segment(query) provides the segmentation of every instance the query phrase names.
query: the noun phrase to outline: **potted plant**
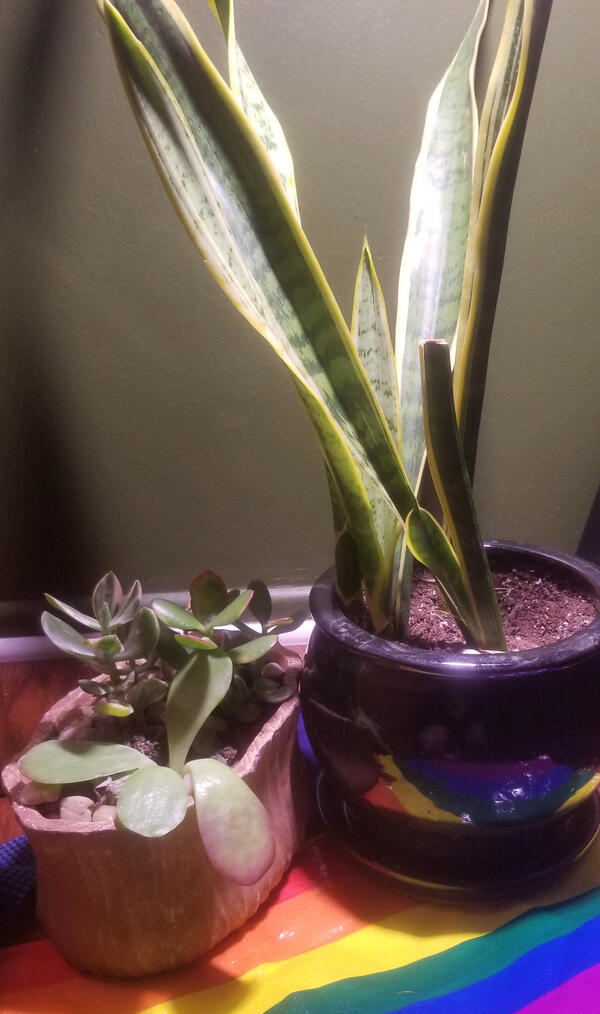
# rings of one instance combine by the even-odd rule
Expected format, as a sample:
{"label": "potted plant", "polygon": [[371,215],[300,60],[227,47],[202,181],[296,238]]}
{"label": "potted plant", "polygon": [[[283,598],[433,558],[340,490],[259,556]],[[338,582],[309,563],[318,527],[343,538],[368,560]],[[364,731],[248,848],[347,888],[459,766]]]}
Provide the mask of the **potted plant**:
{"label": "potted plant", "polygon": [[[322,803],[326,817],[354,851],[409,883],[450,891],[502,889],[547,874],[583,851],[597,830],[595,783],[597,708],[592,682],[597,653],[598,619],[571,637],[559,622],[555,645],[508,651],[490,563],[520,580],[534,568],[534,580],[560,589],[570,578],[597,616],[598,573],[570,559],[499,545],[483,550],[471,493],[489,347],[517,164],[551,4],[548,0],[506,0],[504,26],[479,117],[472,82],[488,4],[481,0],[457,53],[430,100],[412,191],[408,231],[401,265],[395,348],[369,246],[361,251],[351,327],[347,326],[300,224],[292,159],[281,127],[262,95],[237,42],[232,0],[208,0],[226,36],[231,86],[226,85],[210,62],[174,0],[105,0],[101,3],[126,93],[165,186],[195,244],[227,295],[288,366],[322,449],[332,501],[335,535],[335,574],[312,595],[316,629],[308,654],[301,692],[307,729],[327,777]],[[415,559],[437,583],[442,609],[454,619],[462,645],[444,652],[401,644],[409,629]]]}
{"label": "potted plant", "polygon": [[[43,629],[53,643],[101,675],[81,679],[78,688],[48,711],[25,755],[2,775],[17,817],[32,842],[38,864],[38,912],[44,927],[66,957],[79,967],[101,974],[132,976],[177,966],[205,951],[252,915],[282,876],[303,836],[303,799],[295,736],[297,705],[294,683],[300,659],[277,644],[277,631],[294,625],[294,618],[272,619],[269,590],[258,581],[245,591],[229,591],[220,577],[206,570],[191,583],[189,611],[163,598],[142,607],[139,581],[125,594],[112,572],[99,581],[92,595],[92,616],[48,596],[49,603],[85,630],[81,631],[48,611],[42,616]],[[259,632],[241,619],[249,607]]]}

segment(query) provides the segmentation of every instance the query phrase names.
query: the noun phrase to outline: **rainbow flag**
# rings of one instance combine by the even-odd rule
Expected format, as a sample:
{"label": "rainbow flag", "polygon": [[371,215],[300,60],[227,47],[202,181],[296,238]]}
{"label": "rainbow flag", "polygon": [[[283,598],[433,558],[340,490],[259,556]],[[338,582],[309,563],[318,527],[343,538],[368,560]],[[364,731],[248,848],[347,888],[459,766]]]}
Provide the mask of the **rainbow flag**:
{"label": "rainbow flag", "polygon": [[345,859],[326,834],[305,846],[283,884],[252,921],[207,956],[180,970],[132,981],[97,980],[77,972],[66,963],[46,939],[0,951],[0,1014],[268,1014],[488,1014],[600,1014],[600,838],[567,876],[518,900],[460,907],[417,901],[395,892]]}

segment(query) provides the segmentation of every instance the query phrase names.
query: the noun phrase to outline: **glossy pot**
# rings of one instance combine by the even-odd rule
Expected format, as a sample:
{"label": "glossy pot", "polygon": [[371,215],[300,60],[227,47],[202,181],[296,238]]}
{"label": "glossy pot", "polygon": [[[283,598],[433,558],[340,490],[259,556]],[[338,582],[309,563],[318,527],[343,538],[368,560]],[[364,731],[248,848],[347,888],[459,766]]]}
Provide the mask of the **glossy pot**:
{"label": "glossy pot", "polygon": [[[403,645],[374,636],[349,621],[335,602],[331,571],[314,585],[310,602],[315,624],[302,679],[301,696],[305,727],[324,774],[319,791],[322,815],[354,855],[411,888],[440,895],[481,894],[518,887],[555,872],[578,857],[592,841],[599,823],[596,789],[600,759],[600,617],[577,635],[535,650],[487,654],[430,651]],[[550,573],[565,572],[600,603],[600,569],[577,558],[508,543],[489,544],[491,562],[532,564]]]}

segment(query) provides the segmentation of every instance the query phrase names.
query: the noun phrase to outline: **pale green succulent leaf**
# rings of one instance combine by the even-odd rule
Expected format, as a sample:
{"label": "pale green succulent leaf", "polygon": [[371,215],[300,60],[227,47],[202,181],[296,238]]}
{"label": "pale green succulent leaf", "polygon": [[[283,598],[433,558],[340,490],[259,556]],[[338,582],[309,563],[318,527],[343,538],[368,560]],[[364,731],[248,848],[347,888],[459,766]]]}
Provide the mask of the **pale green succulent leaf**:
{"label": "pale green succulent leaf", "polygon": [[122,650],[115,656],[115,660],[149,658],[154,652],[158,643],[160,628],[158,618],[150,607],[142,607],[136,614],[131,625]]}
{"label": "pale green succulent leaf", "polygon": [[233,663],[238,664],[245,664],[256,660],[264,656],[277,641],[277,636],[272,634],[268,634],[256,638],[244,644],[229,649],[228,654]]}
{"label": "pale green succulent leaf", "polygon": [[117,701],[103,700],[96,702],[93,706],[93,710],[100,715],[118,718],[127,718],[133,713],[134,709],[130,703]]}
{"label": "pale green succulent leaf", "polygon": [[152,608],[158,619],[162,621],[166,626],[182,630],[196,630],[203,633],[205,629],[205,624],[201,622],[187,610],[166,599],[161,598],[157,598],[152,601]]}
{"label": "pale green succulent leaf", "polygon": [[460,306],[469,217],[474,148],[477,130],[477,113],[474,96],[473,77],[479,42],[487,15],[488,0],[482,0],[456,55],[429,102],[421,148],[417,161],[411,191],[409,221],[399,277],[396,352],[400,391],[402,454],[407,476],[412,485],[416,485],[425,448],[421,403],[418,344],[421,340],[437,338],[451,341],[455,332]]}
{"label": "pale green succulent leaf", "polygon": [[233,666],[229,656],[220,652],[196,652],[175,676],[171,684],[167,700],[167,733],[169,749],[169,766],[180,773],[183,769],[191,744],[206,720],[224,697],[229,689],[233,673]]}
{"label": "pale green succulent leaf", "polygon": [[253,593],[252,589],[247,589],[230,602],[223,610],[215,616],[211,622],[211,628],[220,627],[235,623],[245,612],[253,597]]}
{"label": "pale green succulent leaf", "polygon": [[123,591],[120,583],[114,572],[110,571],[102,577],[95,587],[92,594],[92,605],[94,614],[101,623],[101,616],[104,611],[103,607],[107,607],[108,613],[111,618],[115,613],[123,600]]}
{"label": "pale green succulent leaf", "polygon": [[34,747],[20,760],[19,765],[24,774],[35,781],[50,784],[69,784],[88,781],[110,775],[128,772],[153,763],[150,759],[138,751],[126,745],[78,740],[49,740]]}
{"label": "pale green succulent leaf", "polygon": [[128,623],[132,621],[139,610],[141,605],[142,595],[142,589],[139,580],[136,580],[130,589],[124,597],[117,612],[113,617],[112,621],[114,626]]}
{"label": "pale green succulent leaf", "polygon": [[41,624],[45,634],[52,642],[59,649],[83,661],[96,660],[96,651],[79,632],[54,615],[48,612],[43,612],[41,619]]}
{"label": "pale green succulent leaf", "polygon": [[145,837],[161,837],[176,828],[185,818],[187,807],[187,794],[183,785],[182,776],[169,768],[156,765],[137,770],[126,780],[121,789],[117,803],[117,813],[120,823],[130,830]]}
{"label": "pale green succulent leaf", "polygon": [[191,783],[200,835],[209,859],[217,871],[234,882],[243,885],[253,884],[265,874],[271,865],[275,854],[275,845],[271,821],[263,804],[244,781],[231,769],[214,759],[194,760],[186,765],[185,772]]}
{"label": "pale green succulent leaf", "polygon": [[190,634],[175,634],[175,641],[180,645],[193,651],[211,651],[218,648],[217,643],[207,636]]}
{"label": "pale green succulent leaf", "polygon": [[470,638],[477,647],[487,650],[506,650],[506,643],[490,570],[478,527],[469,479],[459,437],[454,405],[449,345],[441,341],[425,341],[420,348],[427,455],[437,494],[443,509],[445,522],[458,560],[470,603],[470,617],[463,617],[469,630]]}
{"label": "pale green succulent leaf", "polygon": [[72,620],[90,629],[101,631],[101,624],[93,617],[86,614],[46,593],[45,598],[48,603],[56,609],[62,612]]}
{"label": "pale green succulent leaf", "polygon": [[116,635],[111,634],[100,636],[96,636],[85,639],[85,644],[93,648],[96,656],[101,659],[106,658],[115,658],[118,653],[122,651],[123,647],[122,643]]}

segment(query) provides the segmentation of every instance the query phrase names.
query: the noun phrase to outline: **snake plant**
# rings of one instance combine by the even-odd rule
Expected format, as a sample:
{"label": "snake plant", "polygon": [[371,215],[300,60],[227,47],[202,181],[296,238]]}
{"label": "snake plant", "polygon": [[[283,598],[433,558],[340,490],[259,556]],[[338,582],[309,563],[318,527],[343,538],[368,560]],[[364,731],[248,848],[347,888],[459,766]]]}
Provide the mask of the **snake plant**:
{"label": "snake plant", "polygon": [[[373,630],[386,634],[399,630],[406,615],[413,555],[432,571],[468,642],[482,649],[504,649],[505,641],[486,556],[481,543],[470,492],[488,352],[516,166],[552,0],[506,0],[504,27],[479,118],[472,83],[489,0],[480,1],[459,49],[430,100],[412,188],[408,229],[400,271],[394,343],[368,243],[361,251],[351,326],[347,325],[301,225],[292,158],[282,127],[262,94],[237,41],[232,0],[207,0],[227,40],[229,85],[219,75],[174,0],[97,0],[107,25],[124,88],[163,183],[195,245],[227,296],[286,364],[320,442],[331,494],[336,540],[337,592],[346,605],[359,600],[368,610]],[[425,505],[421,487],[427,456],[437,495],[437,506]]]}

